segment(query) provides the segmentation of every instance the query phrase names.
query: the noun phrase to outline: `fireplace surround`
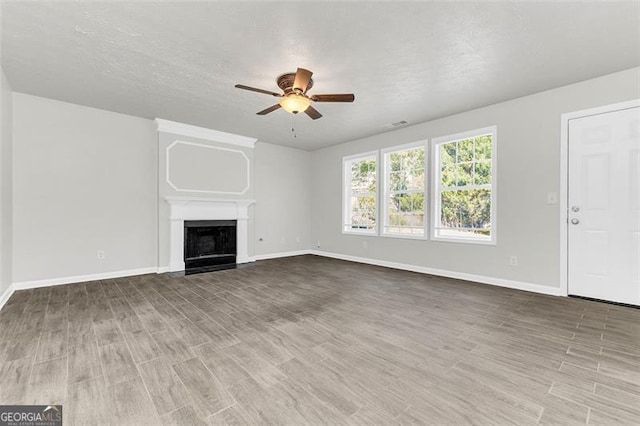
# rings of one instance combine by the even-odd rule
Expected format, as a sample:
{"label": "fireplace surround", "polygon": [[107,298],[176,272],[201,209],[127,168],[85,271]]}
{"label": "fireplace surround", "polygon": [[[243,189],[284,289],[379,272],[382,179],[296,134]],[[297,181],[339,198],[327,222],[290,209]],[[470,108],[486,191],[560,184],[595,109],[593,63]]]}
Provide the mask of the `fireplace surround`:
{"label": "fireplace surround", "polygon": [[185,221],[236,221],[236,263],[240,264],[252,261],[248,254],[248,209],[256,201],[244,199],[221,199],[186,197],[164,197],[165,201],[169,204],[170,209],[169,216],[169,272],[185,271]]}

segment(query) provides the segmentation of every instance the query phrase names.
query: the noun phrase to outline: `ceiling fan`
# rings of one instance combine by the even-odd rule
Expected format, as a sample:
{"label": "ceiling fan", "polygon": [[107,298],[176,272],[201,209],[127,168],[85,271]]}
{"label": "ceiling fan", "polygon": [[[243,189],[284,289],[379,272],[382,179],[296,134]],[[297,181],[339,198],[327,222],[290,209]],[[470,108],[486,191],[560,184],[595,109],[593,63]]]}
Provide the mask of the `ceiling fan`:
{"label": "ceiling fan", "polygon": [[276,97],[282,98],[279,103],[257,113],[257,115],[265,115],[281,108],[292,114],[297,114],[304,111],[308,116],[314,120],[321,118],[323,116],[312,106],[312,102],[353,102],[355,98],[354,94],[325,94],[308,96],[306,92],[313,87],[312,72],[303,68],[298,68],[296,73],[287,73],[282,75],[277,78],[277,85],[283,90],[282,94],[239,84],[234,85],[237,88],[267,94]]}

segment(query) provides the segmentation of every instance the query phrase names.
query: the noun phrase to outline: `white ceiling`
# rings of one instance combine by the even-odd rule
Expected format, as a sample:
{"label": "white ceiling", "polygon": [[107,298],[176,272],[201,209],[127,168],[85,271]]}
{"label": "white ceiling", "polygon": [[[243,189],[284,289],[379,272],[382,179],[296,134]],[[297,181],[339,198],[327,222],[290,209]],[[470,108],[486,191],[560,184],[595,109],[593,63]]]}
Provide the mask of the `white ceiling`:
{"label": "white ceiling", "polygon": [[[414,124],[640,65],[640,2],[569,3],[565,2],[438,3],[362,2],[191,2],[155,3],[143,2],[46,2],[2,2],[2,66],[15,91],[22,92],[149,118],[158,117],[258,138],[265,142],[314,149],[388,131],[390,124],[402,120]],[[254,113],[276,103],[275,97],[234,89],[236,83],[277,91],[276,76],[303,66],[314,72],[314,87],[309,93],[356,93],[355,104],[315,104],[324,117],[313,122],[305,115],[295,117],[281,110],[262,117]],[[291,134],[292,121],[298,137]]]}

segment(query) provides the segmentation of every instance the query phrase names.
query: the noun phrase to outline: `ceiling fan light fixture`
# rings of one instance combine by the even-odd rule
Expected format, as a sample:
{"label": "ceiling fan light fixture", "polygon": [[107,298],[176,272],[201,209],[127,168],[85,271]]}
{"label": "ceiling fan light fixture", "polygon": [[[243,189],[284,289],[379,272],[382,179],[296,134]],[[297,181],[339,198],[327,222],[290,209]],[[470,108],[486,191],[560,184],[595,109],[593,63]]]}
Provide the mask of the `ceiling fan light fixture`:
{"label": "ceiling fan light fixture", "polygon": [[312,101],[307,97],[303,95],[295,93],[291,93],[284,96],[278,104],[286,111],[293,114],[297,114],[303,112],[310,106]]}
{"label": "ceiling fan light fixture", "polygon": [[312,96],[307,96],[307,92],[313,85],[313,81],[311,77],[313,73],[309,70],[298,68],[296,72],[283,74],[277,78],[277,83],[284,93],[281,94],[267,90],[239,84],[234,87],[241,89],[269,95],[280,98],[280,102],[256,113],[258,115],[263,116],[271,113],[281,108],[292,114],[298,114],[303,112],[313,120],[321,118],[322,114],[313,107],[311,103],[324,102],[353,102],[355,98],[354,94],[315,94]]}

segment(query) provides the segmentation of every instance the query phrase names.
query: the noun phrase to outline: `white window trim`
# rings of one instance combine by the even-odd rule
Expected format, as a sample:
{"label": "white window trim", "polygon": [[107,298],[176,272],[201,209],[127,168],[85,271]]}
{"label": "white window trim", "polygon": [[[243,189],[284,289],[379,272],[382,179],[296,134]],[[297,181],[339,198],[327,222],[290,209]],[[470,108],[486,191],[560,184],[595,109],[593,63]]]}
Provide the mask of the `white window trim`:
{"label": "white window trim", "polygon": [[[497,169],[497,125],[444,136],[431,139],[431,184],[430,233],[432,241],[487,245],[497,245],[497,182],[498,178]],[[492,175],[491,186],[491,238],[488,240],[482,240],[473,238],[437,236],[436,229],[436,225],[439,220],[440,214],[440,204],[439,195],[441,191],[440,164],[439,152],[437,148],[440,144],[475,137],[484,134],[492,134],[492,149],[491,168]]]}
{"label": "white window trim", "polygon": [[[429,173],[428,168],[429,160],[428,139],[420,141],[404,144],[386,148],[380,150],[381,166],[382,175],[379,181],[381,190],[378,191],[381,195],[379,204],[383,217],[382,223],[380,227],[380,236],[390,238],[397,238],[417,240],[428,240],[428,214],[427,201],[429,200],[428,193],[428,177]],[[389,195],[387,181],[388,164],[386,154],[394,152],[417,148],[423,147],[425,151],[425,157],[424,168],[425,172],[424,193],[425,197],[423,235],[402,234],[385,231],[388,220],[388,204],[386,201]]]}
{"label": "white window trim", "polygon": [[[377,236],[379,235],[380,201],[380,158],[379,151],[377,150],[343,157],[342,166],[342,215],[341,226],[342,234],[354,235]],[[375,218],[376,222],[373,230],[361,230],[357,231],[351,230],[346,230],[347,220],[348,216],[347,207],[349,205],[350,191],[350,180],[346,172],[346,163],[355,160],[368,158],[370,157],[374,157],[376,162],[376,191],[375,195],[376,199],[376,211]]]}

